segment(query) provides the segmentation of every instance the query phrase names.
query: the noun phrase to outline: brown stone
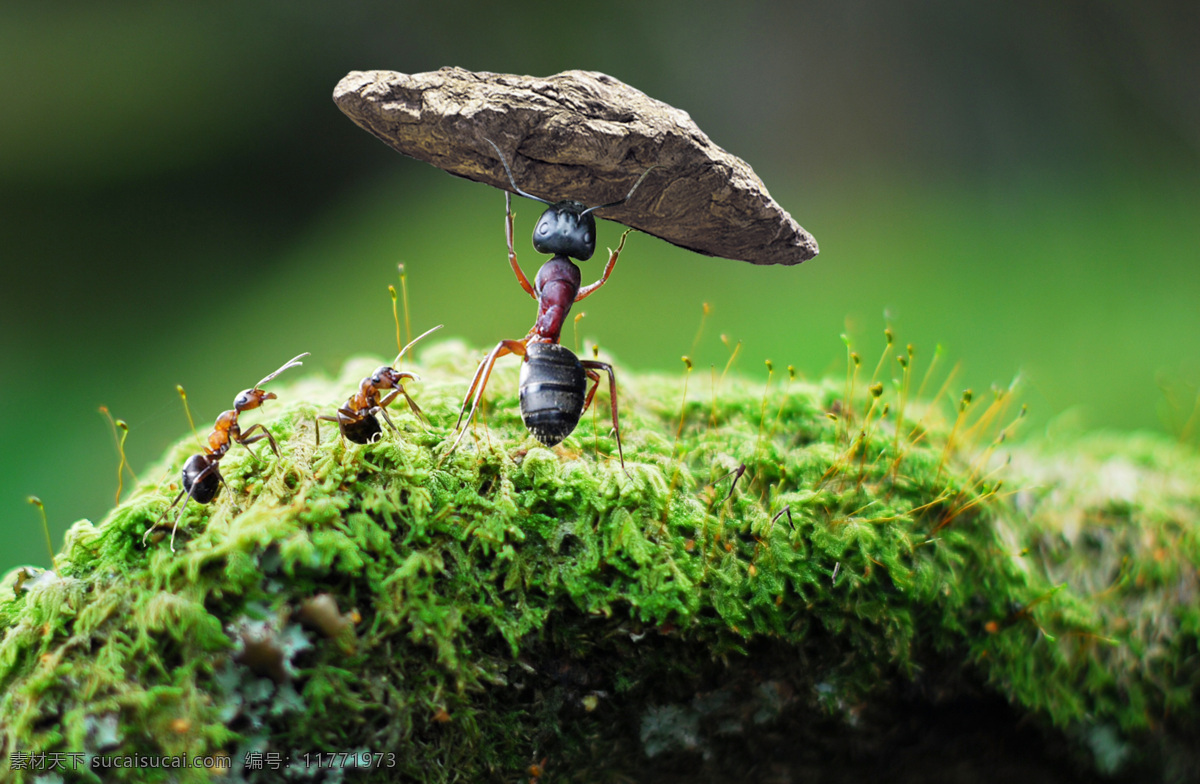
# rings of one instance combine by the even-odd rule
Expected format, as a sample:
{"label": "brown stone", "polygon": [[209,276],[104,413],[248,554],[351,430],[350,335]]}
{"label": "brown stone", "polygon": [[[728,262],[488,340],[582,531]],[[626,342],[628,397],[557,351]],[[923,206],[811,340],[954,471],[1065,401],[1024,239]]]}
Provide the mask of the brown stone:
{"label": "brown stone", "polygon": [[683,111],[656,100],[610,76],[578,69],[543,78],[444,68],[438,71],[411,75],[386,71],[351,72],[335,87],[334,101],[354,122],[400,152],[466,178],[511,191],[506,174],[488,140],[493,140],[509,159],[518,188],[549,201],[572,199],[594,206],[623,199],[637,178],[653,165],[657,165],[627,204],[596,211],[600,215],[700,253],[761,264],[797,264],[818,254],[817,241],[773,200],[750,166],[713,143]]}

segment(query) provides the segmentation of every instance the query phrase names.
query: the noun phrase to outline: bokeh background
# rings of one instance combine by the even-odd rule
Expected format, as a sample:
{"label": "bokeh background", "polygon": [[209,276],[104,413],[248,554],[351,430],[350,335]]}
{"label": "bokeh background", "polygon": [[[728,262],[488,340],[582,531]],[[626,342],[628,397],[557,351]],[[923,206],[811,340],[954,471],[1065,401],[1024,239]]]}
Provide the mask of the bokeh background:
{"label": "bokeh background", "polygon": [[[1020,380],[1032,412],[1025,437],[1061,437],[1080,428],[1158,429],[1187,439],[1200,369],[1200,9],[1197,3],[1034,2],[980,3],[852,0],[837,3],[613,0],[605,3],[217,2],[199,3],[6,3],[0,15],[0,573],[19,563],[47,564],[32,493],[46,502],[56,547],[71,521],[101,518],[112,504],[118,458],[100,404],[131,425],[127,451],[139,471],[188,430],[174,386],[186,386],[199,425],[206,428],[236,393],[299,351],[312,351],[308,370],[334,372],[349,354],[394,352],[388,285],[407,263],[414,330],[437,323],[480,348],[527,331],[534,311],[505,264],[501,193],[395,154],[344,118],[329,98],[335,83],[350,70],[427,71],[443,66],[544,75],[575,67],[604,71],[688,112],[715,141],[751,163],[780,202],[820,240],[821,256],[796,268],[764,268],[687,253],[646,235],[632,235],[609,287],[585,303],[582,327],[622,368],[679,373],[707,301],[714,309],[695,360],[722,366],[729,354],[719,335],[744,343],[737,369],[762,376],[766,358],[811,376],[842,371],[847,332],[873,365],[886,323],[927,362],[938,343],[962,368],[953,392]],[[538,205],[518,203],[519,253],[531,275],[541,261],[527,242]],[[613,245],[620,227],[604,222],[599,243]],[[599,253],[583,274],[599,274]]]}

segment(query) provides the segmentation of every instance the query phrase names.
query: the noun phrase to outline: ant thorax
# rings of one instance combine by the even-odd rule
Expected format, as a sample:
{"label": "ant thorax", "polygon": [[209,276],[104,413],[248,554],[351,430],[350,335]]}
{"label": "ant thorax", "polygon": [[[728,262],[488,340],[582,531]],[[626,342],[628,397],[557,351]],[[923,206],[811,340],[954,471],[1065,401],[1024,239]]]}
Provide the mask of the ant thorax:
{"label": "ant thorax", "polygon": [[581,284],[581,274],[579,268],[571,261],[563,256],[556,256],[545,263],[539,271],[535,279],[535,288],[539,304],[538,316],[531,334],[553,342],[557,342],[566,319],[575,300]]}
{"label": "ant thorax", "polygon": [[237,422],[239,412],[235,409],[222,412],[218,417],[208,437],[208,450],[210,454],[222,454],[228,450],[231,439],[240,435],[240,428]]}
{"label": "ant thorax", "polygon": [[366,377],[361,380],[358,392],[349,399],[348,404],[348,408],[356,412],[366,411],[376,405],[379,400],[379,393],[371,377]]}
{"label": "ant thorax", "polygon": [[384,365],[377,368],[369,379],[377,389],[388,389],[395,388],[399,380],[400,374],[391,366]]}

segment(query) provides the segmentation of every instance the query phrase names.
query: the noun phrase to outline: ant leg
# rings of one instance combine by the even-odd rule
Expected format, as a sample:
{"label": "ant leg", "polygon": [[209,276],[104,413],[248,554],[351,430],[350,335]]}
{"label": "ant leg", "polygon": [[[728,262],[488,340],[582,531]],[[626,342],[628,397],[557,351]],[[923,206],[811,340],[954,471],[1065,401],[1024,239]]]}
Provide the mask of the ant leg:
{"label": "ant leg", "polygon": [[[182,490],[151,528],[146,531],[143,536],[143,545],[151,533],[171,509],[183,498],[183,502],[175,522],[172,527],[170,546],[172,553],[176,552],[174,542],[178,527],[186,510],[187,501],[192,499],[194,491],[200,486],[201,482],[213,472],[218,470],[218,463],[213,461],[197,474],[193,481],[191,489],[186,491]],[[218,471],[218,476],[222,485],[226,484]]]}
{"label": "ant leg", "polygon": [[386,423],[395,433],[399,432],[393,421],[391,419],[385,407],[381,403],[381,405],[370,408],[367,413],[373,415],[377,413],[382,415]]}
{"label": "ant leg", "polygon": [[619,423],[617,389],[614,370],[610,364],[593,360],[582,360],[581,363],[588,374],[595,382],[587,398],[584,410],[590,405],[599,382],[599,375],[595,373],[593,369],[603,370],[609,375],[612,420],[622,469],[626,471],[623,456],[623,451],[621,441]]}
{"label": "ant leg", "polygon": [[518,264],[516,252],[514,246],[514,227],[513,220],[514,216],[511,209],[511,194],[506,191],[506,234],[509,262],[522,288],[534,299],[538,299],[534,289]]}
{"label": "ant leg", "polygon": [[588,296],[604,284],[608,279],[617,261],[619,255],[623,248],[627,236],[633,229],[627,229],[622,235],[620,241],[616,250],[612,251],[601,278],[597,281],[580,289],[575,298],[576,303]]}
{"label": "ant leg", "polygon": [[[261,441],[264,437],[268,440],[272,450],[277,458],[280,456],[277,444],[272,436],[262,423],[258,423],[244,431],[237,442],[249,449],[249,445]],[[256,430],[261,430],[262,434],[251,438],[247,437]]]}
{"label": "ant leg", "polygon": [[208,477],[211,473],[216,472],[221,485],[225,486],[228,492],[228,486],[220,472],[218,463],[215,460],[207,465],[196,477],[193,483],[192,490],[184,500],[181,510],[172,529],[170,544],[171,552],[175,553],[174,543],[176,532],[181,521],[186,507],[187,501],[193,497],[192,493],[200,484],[204,479]]}
{"label": "ant leg", "polygon": [[185,499],[183,505],[182,503],[180,512],[173,526],[172,527],[170,541],[170,548],[172,553],[176,552],[174,545],[177,530],[180,523],[186,507],[187,501],[191,497],[190,492],[187,500]]}
{"label": "ant leg", "polygon": [[[457,430],[462,423],[464,414],[466,414],[466,425],[462,429],[448,452],[453,452],[465,434],[482,396],[491,372],[497,359],[511,353],[525,357],[526,345],[524,340],[503,340],[488,354],[478,368],[466,395],[464,399],[459,418],[455,426]],[[467,401],[471,402],[468,415],[467,411]]]}
{"label": "ant leg", "polygon": [[581,410],[581,417],[591,406],[599,384],[600,378],[599,374],[590,369],[585,369],[585,373],[592,382],[592,384],[586,395],[584,404]]}
{"label": "ant leg", "polygon": [[[463,417],[467,410],[467,402],[472,398],[486,369],[489,376],[491,367],[499,356],[504,356],[511,351],[506,349],[505,343],[523,343],[523,341],[500,341],[484,359],[477,368],[465,397],[455,427],[456,431],[462,423]],[[470,409],[473,415],[474,406]],[[523,355],[524,351],[518,352]]]}
{"label": "ant leg", "polygon": [[[417,403],[407,392],[402,385],[381,400],[379,407],[381,412],[387,417],[386,411],[381,410],[394,401],[398,396],[403,395],[410,408],[427,429],[430,425],[430,422]],[[393,429],[396,429],[393,424]]]}
{"label": "ant leg", "polygon": [[[336,417],[325,415],[320,415],[314,418],[314,422],[321,420],[332,422],[338,424],[338,433],[344,449],[345,445],[345,440],[342,431],[342,420],[341,416],[346,416],[356,422],[362,418],[357,413],[349,411],[345,408],[339,408],[338,412],[340,416]],[[319,424],[317,424],[318,432],[318,446],[319,444]]]}
{"label": "ant leg", "polygon": [[144,547],[150,534],[157,529],[159,524],[170,510],[177,504],[183,496],[185,491],[181,489],[173,501],[154,523],[146,531],[143,536],[142,543]]}
{"label": "ant leg", "polygon": [[338,418],[326,415],[316,415],[314,418],[315,442],[314,446],[319,447],[320,443],[320,438],[319,421],[323,420],[337,423],[339,422]]}

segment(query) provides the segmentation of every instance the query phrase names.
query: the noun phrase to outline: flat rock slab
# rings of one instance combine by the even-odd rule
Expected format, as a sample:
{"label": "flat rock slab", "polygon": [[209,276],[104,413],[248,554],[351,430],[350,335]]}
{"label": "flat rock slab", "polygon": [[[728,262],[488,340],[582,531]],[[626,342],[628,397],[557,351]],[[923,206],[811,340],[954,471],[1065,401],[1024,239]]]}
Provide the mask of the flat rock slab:
{"label": "flat rock slab", "polygon": [[574,70],[544,78],[477,72],[454,67],[412,75],[386,71],[351,72],[335,88],[334,101],[354,122],[398,151],[457,175],[505,190],[512,189],[495,151],[484,139],[492,139],[508,158],[519,188],[549,201],[572,199],[591,205],[617,202],[649,167],[658,165],[627,203],[595,213],[696,252],[759,264],[797,264],[818,254],[817,241],[774,201],[748,164],[714,144],[685,112],[660,102],[604,73]]}

